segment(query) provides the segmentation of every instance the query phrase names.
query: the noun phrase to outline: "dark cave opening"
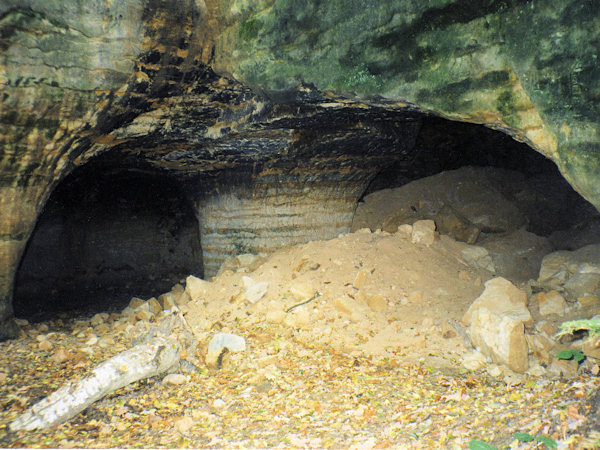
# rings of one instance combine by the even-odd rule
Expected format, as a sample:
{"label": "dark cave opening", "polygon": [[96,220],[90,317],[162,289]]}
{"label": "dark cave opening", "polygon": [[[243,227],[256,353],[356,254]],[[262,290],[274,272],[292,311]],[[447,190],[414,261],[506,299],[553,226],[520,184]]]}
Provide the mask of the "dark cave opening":
{"label": "dark cave opening", "polygon": [[16,277],[13,303],[16,316],[35,321],[42,320],[65,311],[85,314],[122,309],[133,296],[145,298],[167,291],[188,274],[203,275],[201,248],[197,221],[192,209],[177,185],[167,176],[135,167],[119,167],[109,156],[98,158],[75,170],[58,185],[51,195],[39,219],[23,256]]}
{"label": "dark cave opening", "polygon": [[[521,173],[532,188],[526,192],[529,197],[516,199],[529,211],[527,230],[544,237],[560,231],[567,231],[573,227],[600,229],[600,216],[594,207],[574,190],[564,178],[554,162],[534,150],[525,143],[519,142],[506,133],[475,124],[451,121],[437,117],[425,117],[415,143],[412,158],[395,161],[381,170],[371,182],[361,197],[361,202],[368,194],[384,189],[393,189],[419,179],[469,166],[498,168]],[[572,246],[566,246],[565,249],[573,250]],[[582,246],[590,242],[580,242]]]}

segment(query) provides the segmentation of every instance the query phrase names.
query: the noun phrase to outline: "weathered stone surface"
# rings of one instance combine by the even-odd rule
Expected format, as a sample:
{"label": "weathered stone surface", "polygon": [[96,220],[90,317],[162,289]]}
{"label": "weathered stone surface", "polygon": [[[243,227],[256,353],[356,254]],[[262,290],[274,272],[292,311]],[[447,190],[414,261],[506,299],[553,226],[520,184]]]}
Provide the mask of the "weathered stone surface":
{"label": "weathered stone surface", "polygon": [[250,277],[244,276],[242,278],[244,286],[246,300],[251,303],[255,303],[265,296],[267,292],[269,283],[265,281],[256,281]]}
{"label": "weathered stone surface", "polygon": [[[526,223],[525,218],[515,204],[507,199],[507,195],[513,190],[516,183],[523,184],[523,175],[517,172],[491,168],[471,167],[465,167],[416,180],[398,188],[376,192],[367,195],[359,205],[352,226],[353,230],[365,227],[373,229],[381,228],[382,221],[413,224],[416,220],[427,219],[436,220],[439,214],[445,221],[451,209],[466,227],[465,237],[469,239],[472,226],[483,232],[502,232],[516,230]],[[448,231],[454,229],[448,225]]]}
{"label": "weathered stone surface", "polygon": [[492,258],[486,248],[479,246],[473,246],[471,245],[466,247],[461,251],[461,255],[467,264],[490,271],[491,273],[495,273],[496,269]]}
{"label": "weathered stone surface", "polygon": [[522,229],[510,233],[498,236],[493,235],[478,244],[489,252],[496,274],[509,279],[514,282],[523,282],[537,278],[543,258],[554,250],[547,238],[535,234]]}
{"label": "weathered stone surface", "polygon": [[[595,49],[600,32],[591,3],[568,0],[511,3],[443,2],[436,4],[398,0],[373,4],[354,0],[347,2],[197,1],[49,2],[6,0],[0,7],[2,83],[0,154],[0,337],[10,335],[17,328],[10,322],[15,272],[38,216],[55,184],[74,168],[101,154],[112,152],[119,163],[172,174],[184,188],[200,222],[205,274],[211,276],[231,254],[267,252],[283,245],[333,237],[349,229],[356,202],[372,178],[391,158],[408,160],[424,111],[503,130],[554,160],[570,183],[596,206],[600,205],[598,185],[600,135],[598,121],[600,78]],[[480,229],[502,226],[478,213],[468,219]]]}
{"label": "weathered stone surface", "polygon": [[435,239],[435,230],[436,226],[434,220],[419,220],[414,223],[412,229],[411,242],[417,244],[421,244],[427,246],[432,245]]}
{"label": "weathered stone surface", "polygon": [[468,331],[471,343],[485,355],[491,357],[494,362],[507,365],[511,370],[521,373],[528,369],[528,348],[524,330],[524,324],[532,325],[532,318],[526,306],[527,296],[507,280],[502,278],[495,278],[485,283],[485,291],[477,298],[464,315],[462,322],[469,326]]}
{"label": "weathered stone surface", "polygon": [[600,245],[595,244],[586,246],[578,250],[572,252],[566,251],[560,251],[552,253],[543,258],[539,274],[538,281],[554,288],[564,287],[567,291],[572,299],[587,296],[598,296],[600,293]]}
{"label": "weathered stone surface", "polygon": [[540,315],[545,316],[549,315],[554,314],[561,316],[565,314],[567,306],[566,302],[563,296],[556,291],[553,290],[548,292],[541,292],[536,295]]}

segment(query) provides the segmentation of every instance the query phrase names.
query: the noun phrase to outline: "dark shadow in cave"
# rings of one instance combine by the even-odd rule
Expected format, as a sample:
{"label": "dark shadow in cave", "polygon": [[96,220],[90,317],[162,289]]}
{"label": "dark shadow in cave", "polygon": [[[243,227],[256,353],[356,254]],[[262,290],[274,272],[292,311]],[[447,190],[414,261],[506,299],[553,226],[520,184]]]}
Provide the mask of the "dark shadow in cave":
{"label": "dark shadow in cave", "polygon": [[[519,200],[527,205],[530,211],[527,230],[542,236],[548,236],[559,230],[566,230],[572,227],[591,227],[600,229],[600,217],[594,207],[576,192],[562,176],[554,162],[534,150],[526,144],[516,141],[506,133],[475,124],[457,122],[430,116],[423,119],[422,127],[417,137],[411,159],[394,161],[376,175],[361,198],[373,192],[384,189],[400,187],[412,181],[467,166],[492,167],[517,171],[523,173],[532,186],[532,191],[538,193],[532,198]],[[572,251],[576,248],[564,248]]]}
{"label": "dark shadow in cave", "polygon": [[202,257],[197,221],[191,207],[178,187],[171,179],[158,173],[133,167],[123,168],[109,156],[98,158],[75,170],[58,185],[47,202],[26,249],[16,276],[14,299],[15,316],[35,321],[47,319],[60,312],[71,311],[86,314],[123,308],[133,295],[145,298],[167,291],[183,277],[189,274],[203,276]]}

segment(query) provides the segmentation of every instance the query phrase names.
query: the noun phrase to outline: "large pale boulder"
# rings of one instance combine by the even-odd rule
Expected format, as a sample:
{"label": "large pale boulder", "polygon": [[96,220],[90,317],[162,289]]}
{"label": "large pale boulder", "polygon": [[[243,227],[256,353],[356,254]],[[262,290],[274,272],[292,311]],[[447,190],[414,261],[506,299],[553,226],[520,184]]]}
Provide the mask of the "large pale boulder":
{"label": "large pale boulder", "polygon": [[490,357],[494,362],[507,365],[512,371],[523,373],[528,369],[528,347],[524,332],[524,326],[533,322],[526,304],[527,300],[526,295],[509,281],[503,278],[499,277],[486,282],[484,291],[470,307],[463,317],[463,323],[468,326],[468,332],[471,343],[485,355]]}

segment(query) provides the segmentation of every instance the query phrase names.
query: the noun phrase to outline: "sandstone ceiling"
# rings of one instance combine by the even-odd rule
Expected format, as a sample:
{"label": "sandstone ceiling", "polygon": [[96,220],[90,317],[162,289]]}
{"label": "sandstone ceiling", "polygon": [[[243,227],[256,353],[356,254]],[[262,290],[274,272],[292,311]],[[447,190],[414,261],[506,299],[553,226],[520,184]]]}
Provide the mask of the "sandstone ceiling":
{"label": "sandstone ceiling", "polygon": [[213,273],[228,252],[269,250],[283,244],[334,236],[348,229],[356,202],[374,175],[391,161],[409,157],[424,116],[435,115],[501,130],[553,160],[573,187],[596,206],[600,206],[598,113],[600,108],[600,18],[594,1],[442,0],[435,2],[337,0],[294,2],[290,0],[132,0],[120,1],[4,0],[0,6],[0,123],[0,323],[1,335],[10,336],[14,274],[40,212],[56,184],[76,167],[101,154],[111,153],[128,165],[140,165],[176,179],[194,206],[199,223],[206,270]]}

